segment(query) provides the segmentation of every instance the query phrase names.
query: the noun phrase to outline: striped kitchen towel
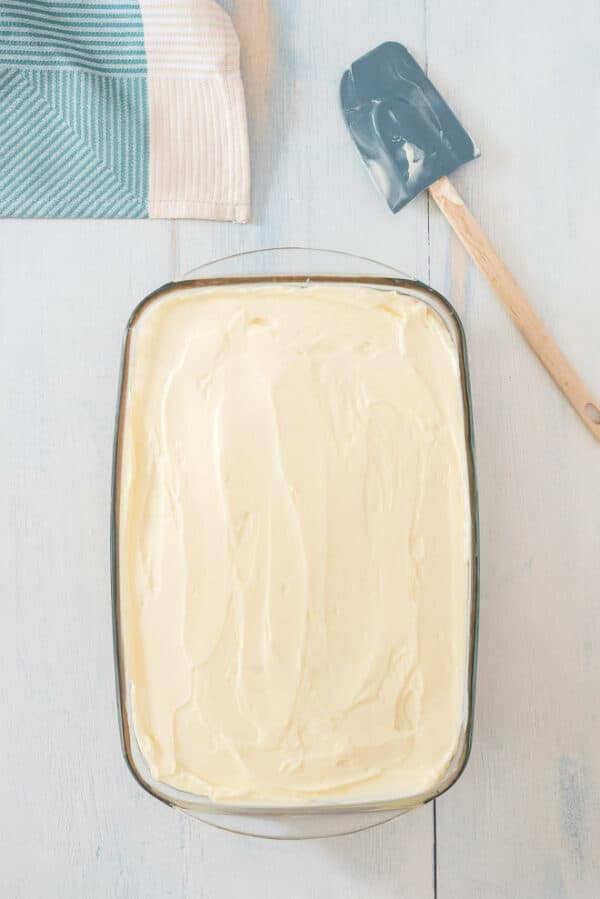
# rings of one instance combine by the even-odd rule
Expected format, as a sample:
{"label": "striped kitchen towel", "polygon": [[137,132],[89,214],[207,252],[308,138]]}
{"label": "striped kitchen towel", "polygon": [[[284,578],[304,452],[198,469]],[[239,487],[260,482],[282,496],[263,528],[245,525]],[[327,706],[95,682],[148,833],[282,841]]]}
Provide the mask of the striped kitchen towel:
{"label": "striped kitchen towel", "polygon": [[250,176],[245,102],[239,64],[239,41],[229,17],[216,0],[80,0],[0,0],[0,216],[29,217],[148,218],[196,218],[245,222],[249,217]]}

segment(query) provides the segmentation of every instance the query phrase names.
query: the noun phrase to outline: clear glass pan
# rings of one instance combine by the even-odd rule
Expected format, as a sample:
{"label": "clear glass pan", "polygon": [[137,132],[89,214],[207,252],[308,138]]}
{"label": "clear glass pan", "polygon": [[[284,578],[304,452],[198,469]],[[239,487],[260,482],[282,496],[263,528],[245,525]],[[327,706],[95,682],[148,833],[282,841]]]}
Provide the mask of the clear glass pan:
{"label": "clear glass pan", "polygon": [[[184,275],[180,281],[167,284],[145,298],[135,309],[127,325],[123,349],[114,449],[111,544],[112,554],[112,589],[116,672],[122,743],[125,758],[135,779],[154,797],[205,822],[224,829],[252,835],[283,839],[299,839],[354,832],[384,822],[438,797],[456,782],[466,766],[471,748],[474,712],[479,592],[479,533],[471,401],[465,336],[458,315],[449,302],[427,285],[375,261],[334,251],[293,248],[277,248],[232,256],[199,266]],[[123,648],[119,599],[119,505],[122,434],[132,333],[141,311],[170,292],[188,286],[195,289],[215,285],[277,283],[319,282],[366,285],[383,291],[393,290],[426,302],[443,320],[456,346],[460,368],[469,479],[471,534],[468,665],[465,687],[465,718],[456,754],[443,778],[434,790],[420,795],[367,803],[345,802],[302,806],[244,806],[216,803],[207,798],[183,792],[153,779],[138,745],[131,716],[129,690]]]}

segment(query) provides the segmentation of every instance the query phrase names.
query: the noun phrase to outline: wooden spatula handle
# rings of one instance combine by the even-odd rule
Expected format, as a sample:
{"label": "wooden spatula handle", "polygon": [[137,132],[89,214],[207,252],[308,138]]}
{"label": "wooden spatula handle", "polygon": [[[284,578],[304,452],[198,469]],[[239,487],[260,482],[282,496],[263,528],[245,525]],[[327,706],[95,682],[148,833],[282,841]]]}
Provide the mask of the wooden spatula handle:
{"label": "wooden spatula handle", "polygon": [[429,187],[429,192],[469,254],[492,286],[518,328],[544,366],[594,437],[600,441],[600,404],[592,394],[547,330],[543,322],[530,304],[511,273],[500,259],[489,240],[447,177],[443,177]]}

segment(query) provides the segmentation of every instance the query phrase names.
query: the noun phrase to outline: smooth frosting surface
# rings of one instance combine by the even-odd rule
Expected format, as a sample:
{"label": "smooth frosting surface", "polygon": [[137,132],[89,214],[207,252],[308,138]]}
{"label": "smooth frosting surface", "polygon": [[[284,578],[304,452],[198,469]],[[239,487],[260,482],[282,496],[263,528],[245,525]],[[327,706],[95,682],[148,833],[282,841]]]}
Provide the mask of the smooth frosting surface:
{"label": "smooth frosting surface", "polygon": [[465,716],[470,523],[462,402],[456,350],[442,321],[423,303],[395,292],[363,287],[316,284],[182,289],[147,307],[135,324],[127,384],[119,506],[120,599],[127,675],[138,742],[155,780],[221,801],[252,803],[326,802],[415,795],[436,785],[456,751]]}

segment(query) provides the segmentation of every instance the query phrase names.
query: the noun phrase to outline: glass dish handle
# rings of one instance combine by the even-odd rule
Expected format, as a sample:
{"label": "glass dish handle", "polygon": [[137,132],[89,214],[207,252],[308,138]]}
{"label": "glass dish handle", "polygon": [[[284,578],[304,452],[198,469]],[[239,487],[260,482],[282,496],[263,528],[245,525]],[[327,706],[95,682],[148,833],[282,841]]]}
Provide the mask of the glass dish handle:
{"label": "glass dish handle", "polygon": [[196,266],[180,276],[176,280],[190,280],[206,276],[215,277],[229,277],[249,275],[273,275],[322,274],[367,275],[382,274],[413,281],[413,277],[394,267],[370,258],[336,250],[301,247],[272,247],[263,249],[248,251],[219,258]]}

